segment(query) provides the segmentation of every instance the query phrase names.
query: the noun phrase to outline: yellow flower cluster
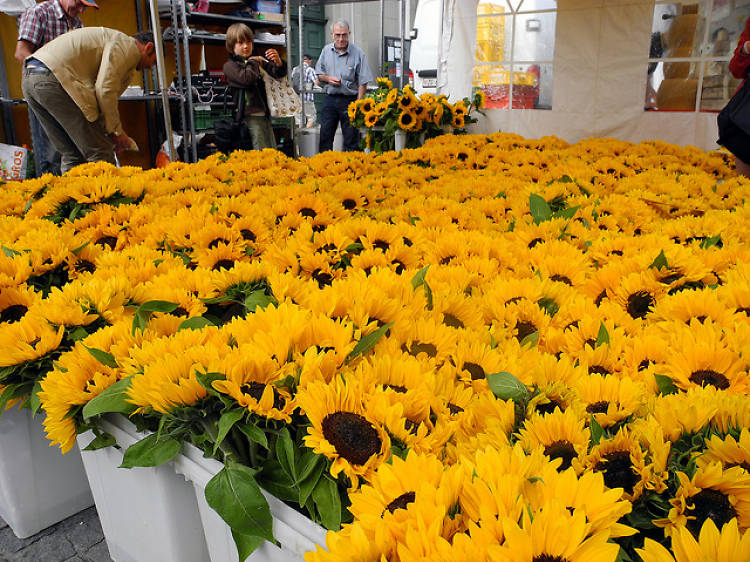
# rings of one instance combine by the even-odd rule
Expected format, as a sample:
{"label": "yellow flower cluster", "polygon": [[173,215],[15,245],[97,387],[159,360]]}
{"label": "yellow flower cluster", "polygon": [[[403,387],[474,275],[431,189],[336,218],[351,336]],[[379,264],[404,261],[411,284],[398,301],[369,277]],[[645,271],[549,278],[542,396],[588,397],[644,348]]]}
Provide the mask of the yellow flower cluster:
{"label": "yellow flower cluster", "polygon": [[500,133],[488,136],[437,137],[416,150],[378,154],[327,153],[294,161],[268,149],[145,171],[90,163],[63,177],[5,184],[0,194],[0,384],[9,385],[21,369],[55,355],[39,392],[49,439],[68,451],[74,444],[80,408],[117,381],[129,380],[128,399],[138,414],[156,419],[204,406],[216,394],[270,423],[287,424],[308,449],[326,458],[328,471],[348,492],[353,521],[327,536],[327,549],[308,554],[308,561],[352,559],[373,560],[616,560],[620,548],[634,560],[711,560],[719,543],[732,560],[750,559],[750,400],[748,396],[750,324],[749,182],[735,177],[724,155],[656,142],[632,143],[595,138],[571,145],[553,136],[535,140]]}
{"label": "yellow flower cluster", "polygon": [[[462,130],[468,124],[477,121],[471,114],[473,110],[481,110],[484,104],[484,94],[480,90],[471,98],[466,98],[451,104],[446,96],[427,93],[417,96],[410,84],[400,90],[393,87],[391,81],[385,78],[378,78],[378,88],[367,96],[351,103],[348,109],[348,117],[353,127],[368,129],[369,148],[374,146],[371,137],[375,136],[378,140],[391,138],[396,130],[400,130],[415,135],[424,134],[429,138],[441,134],[446,130]],[[373,133],[372,129],[382,129],[382,132]],[[393,148],[392,144],[384,148]]]}

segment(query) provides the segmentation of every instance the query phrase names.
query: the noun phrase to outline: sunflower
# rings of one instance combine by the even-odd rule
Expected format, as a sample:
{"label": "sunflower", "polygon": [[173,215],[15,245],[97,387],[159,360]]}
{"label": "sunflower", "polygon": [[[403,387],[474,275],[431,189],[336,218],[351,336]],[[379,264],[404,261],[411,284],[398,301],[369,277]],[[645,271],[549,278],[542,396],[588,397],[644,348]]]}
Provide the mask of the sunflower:
{"label": "sunflower", "polygon": [[17,322],[23,318],[31,308],[41,302],[41,295],[32,288],[20,284],[18,287],[9,287],[4,289],[0,289],[0,323],[12,323]]}
{"label": "sunflower", "polygon": [[608,541],[610,534],[608,529],[590,535],[585,513],[582,509],[576,509],[571,513],[559,503],[549,503],[542,511],[532,514],[524,510],[520,525],[514,520],[507,518],[503,519],[503,527],[505,540],[501,548],[497,550],[495,559],[504,562],[554,561],[561,560],[568,562],[615,562],[620,549],[619,545]]}
{"label": "sunflower", "polygon": [[462,129],[465,125],[465,119],[463,115],[454,115],[451,121],[451,126],[455,129]]}
{"label": "sunflower", "polygon": [[583,415],[585,407],[578,392],[565,384],[558,382],[552,382],[540,387],[534,397],[530,400],[526,408],[527,416],[534,414],[546,415],[558,410],[562,412],[570,408],[574,409],[579,415]]}
{"label": "sunflower", "polygon": [[519,432],[519,441],[523,446],[525,450],[530,451],[538,447],[543,448],[544,452],[551,460],[562,459],[558,469],[565,470],[576,460],[580,463],[585,457],[590,438],[590,432],[585,426],[583,419],[579,418],[573,410],[562,412],[555,411],[544,416],[533,415],[525,421]]}
{"label": "sunflower", "polygon": [[416,130],[418,126],[419,122],[416,114],[408,109],[403,110],[398,117],[398,124],[399,128],[403,130],[408,131]]}
{"label": "sunflower", "polygon": [[721,463],[713,463],[697,469],[692,479],[682,472],[675,473],[680,483],[675,495],[670,501],[672,506],[667,518],[654,520],[654,524],[665,529],[665,534],[672,536],[679,527],[686,527],[695,538],[706,521],[710,518],[717,525],[722,526],[736,518],[739,529],[744,531],[750,527],[750,474],[739,466],[723,469]]}
{"label": "sunflower", "polygon": [[364,119],[364,123],[366,127],[371,128],[378,124],[379,116],[375,111],[366,114]]}
{"label": "sunflower", "polygon": [[644,318],[653,312],[654,307],[662,296],[666,293],[663,286],[658,280],[652,270],[648,270],[648,273],[636,273],[628,275],[621,279],[618,286],[613,291],[614,300],[634,319]]}
{"label": "sunflower", "polygon": [[742,560],[750,560],[750,530],[740,531],[737,519],[732,519],[719,530],[713,520],[709,518],[703,524],[698,535],[697,540],[687,527],[678,527],[671,536],[671,552],[657,542],[647,538],[644,543],[643,548],[636,550],[644,562],[694,562],[700,560],[720,562],[734,562]]}
{"label": "sunflower", "polygon": [[619,423],[631,416],[640,414],[644,407],[643,398],[646,393],[644,385],[627,377],[605,376],[595,373],[579,378],[576,382],[575,387],[587,413],[593,417],[601,427],[606,428]]}
{"label": "sunflower", "polygon": [[376,77],[376,82],[380,88],[387,89],[389,90],[394,87],[392,82],[389,78],[385,77]]}
{"label": "sunflower", "polygon": [[350,479],[352,488],[356,488],[361,477],[368,482],[376,469],[390,457],[390,438],[383,428],[371,418],[363,403],[363,388],[352,379],[344,380],[335,377],[331,383],[314,382],[299,390],[297,396],[298,403],[311,424],[304,439],[305,445],[319,454],[323,454],[332,461],[330,469],[331,475],[336,478],[341,472]]}
{"label": "sunflower", "polygon": [[705,450],[697,455],[696,462],[701,467],[718,462],[722,464],[725,469],[738,466],[750,473],[750,431],[746,428],[742,428],[739,436],[739,440],[735,439],[731,434],[722,439],[719,435],[713,435],[706,439]]}
{"label": "sunflower", "polygon": [[675,442],[684,434],[696,433],[708,425],[719,411],[720,397],[716,394],[725,394],[711,387],[702,388],[694,387],[682,393],[655,396],[648,403],[648,415],[641,420],[637,420],[636,423],[649,423],[651,416],[658,425],[662,427],[666,438],[671,442]]}
{"label": "sunflower", "polygon": [[0,357],[0,367],[16,366],[39,359],[55,352],[61,344],[64,332],[64,327],[54,327],[40,317],[26,315],[17,322],[13,323],[5,323],[0,325],[0,348],[4,350]]}
{"label": "sunflower", "polygon": [[297,408],[289,391],[285,388],[273,384],[295,374],[296,366],[292,362],[280,366],[277,361],[261,352],[254,346],[245,345],[232,350],[225,359],[225,366],[220,372],[226,373],[226,379],[214,381],[212,385],[214,389],[233,398],[238,404],[254,414],[270,419],[283,420],[290,424],[292,412]]}
{"label": "sunflower", "polygon": [[400,97],[398,97],[398,108],[404,112],[411,111],[413,107],[417,105],[418,100],[412,91],[406,88],[404,88],[403,92]]}

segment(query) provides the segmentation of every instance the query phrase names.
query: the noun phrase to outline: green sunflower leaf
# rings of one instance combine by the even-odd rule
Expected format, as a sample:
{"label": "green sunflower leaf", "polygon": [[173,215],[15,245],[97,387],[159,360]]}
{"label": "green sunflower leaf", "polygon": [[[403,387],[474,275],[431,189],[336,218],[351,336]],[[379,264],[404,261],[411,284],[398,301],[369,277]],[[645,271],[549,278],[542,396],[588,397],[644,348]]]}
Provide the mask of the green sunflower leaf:
{"label": "green sunflower leaf", "polygon": [[713,246],[720,246],[721,241],[721,236],[720,234],[713,237],[708,238],[701,241],[700,246],[701,249],[707,249]]}
{"label": "green sunflower leaf", "polygon": [[362,337],[347,357],[345,362],[348,363],[358,356],[363,355],[370,351],[393,325],[395,322],[391,322]]}
{"label": "green sunflower leaf", "polygon": [[248,535],[232,530],[232,536],[238,551],[239,561],[243,561],[252,555],[254,551],[262,545],[265,539],[261,537],[253,535]]}
{"label": "green sunflower leaf", "polygon": [[553,218],[559,218],[572,219],[580,207],[581,206],[576,206],[564,209],[563,209],[554,213]]}
{"label": "green sunflower leaf", "polygon": [[260,445],[268,450],[269,447],[267,437],[264,431],[259,427],[250,423],[244,423],[237,426],[240,431],[248,437],[252,441]]}
{"label": "green sunflower leaf", "polygon": [[12,258],[15,256],[19,256],[23,253],[12,249],[5,246],[1,246],[3,252],[6,256],[7,257]]}
{"label": "green sunflower leaf", "polygon": [[662,269],[663,268],[667,269],[669,266],[665,255],[663,249],[648,268]]}
{"label": "green sunflower leaf", "polygon": [[341,522],[341,500],[336,482],[325,476],[323,476],[317,483],[312,492],[312,497],[320,516],[322,525],[328,529],[333,530],[339,530]]}
{"label": "green sunflower leaf", "polygon": [[178,308],[179,304],[167,301],[154,300],[152,301],[148,301],[141,304],[138,309],[139,311],[148,312],[159,312],[168,313],[173,311]]}
{"label": "green sunflower leaf", "polygon": [[114,368],[118,368],[118,365],[113,355],[109,353],[99,349],[95,348],[91,348],[84,345],[84,348],[95,358],[102,364],[109,367]]}
{"label": "green sunflower leaf", "polygon": [[82,450],[88,451],[92,451],[116,445],[116,439],[111,435],[105,432],[101,432]]}
{"label": "green sunflower leaf", "polygon": [[261,537],[275,543],[272,531],[272,518],[268,504],[255,478],[255,471],[238,463],[230,462],[207,483],[205,490],[205,496],[208,503],[222,518],[229,525],[233,532],[248,536]]}
{"label": "green sunflower leaf", "polygon": [[254,312],[256,308],[265,309],[270,304],[276,304],[277,302],[274,297],[265,294],[264,290],[258,290],[252,292],[245,298],[244,305],[248,312]]}
{"label": "green sunflower leaf", "polygon": [[432,311],[433,305],[433,296],[432,291],[429,285],[426,280],[426,275],[431,265],[427,265],[427,266],[418,271],[412,279],[412,286],[414,290],[423,285],[427,299],[427,309]]}
{"label": "green sunflower leaf", "polygon": [[41,401],[38,394],[41,390],[41,386],[40,381],[36,381],[34,385],[31,393],[29,399],[29,404],[32,414],[32,416],[37,414],[41,408]]}
{"label": "green sunflower leaf", "polygon": [[530,214],[532,215],[535,225],[540,223],[552,219],[552,211],[548,203],[544,198],[537,194],[532,193],[529,197]]}
{"label": "green sunflower leaf", "polygon": [[106,413],[121,413],[126,415],[135,411],[136,406],[126,401],[128,391],[130,387],[132,377],[128,377],[115,383],[107,388],[94,398],[84,405],[82,412],[83,418],[88,419],[94,416]]}
{"label": "green sunflower leaf", "polygon": [[324,457],[309,450],[300,460],[298,464],[298,470],[299,480],[296,484],[299,490],[299,502],[302,506],[307,502],[322,476],[326,466]]}
{"label": "green sunflower leaf", "polygon": [[167,462],[176,456],[179,452],[182,444],[176,439],[169,437],[160,437],[156,434],[152,434],[132,445],[125,451],[120,468],[147,467],[152,467],[159,466]]}
{"label": "green sunflower leaf", "polygon": [[208,319],[202,316],[197,316],[186,319],[182,322],[178,328],[178,332],[185,329],[199,330],[207,326],[212,326],[215,324]]}
{"label": "green sunflower leaf", "polygon": [[610,339],[609,334],[603,322],[601,322],[596,342],[595,347],[599,348],[598,347],[604,344],[610,344]]}
{"label": "green sunflower leaf", "polygon": [[524,346],[533,347],[537,345],[539,337],[538,331],[535,331],[530,334],[524,337],[520,343],[523,348]]}
{"label": "green sunflower leaf", "polygon": [[275,445],[276,457],[282,468],[290,477],[293,481],[297,481],[296,466],[295,446],[286,427],[279,432]]}
{"label": "green sunflower leaf", "polygon": [[654,375],[660,394],[665,395],[677,393],[680,392],[678,388],[674,383],[673,379],[664,375],[656,374]]}
{"label": "green sunflower leaf", "polygon": [[604,433],[602,426],[597,422],[593,415],[592,415],[590,419],[590,423],[591,443],[594,445],[598,445]]}
{"label": "green sunflower leaf", "polygon": [[219,447],[226,437],[226,436],[231,429],[245,414],[247,410],[239,409],[236,409],[223,413],[219,420],[218,426],[218,430],[215,445],[214,443],[213,453],[215,456]]}
{"label": "green sunflower leaf", "polygon": [[486,374],[486,379],[492,392],[499,398],[503,400],[511,400],[518,402],[525,400],[528,396],[528,389],[517,377],[508,372]]}
{"label": "green sunflower leaf", "polygon": [[212,385],[213,382],[219,380],[226,380],[226,375],[223,373],[218,373],[214,372],[204,373],[196,372],[195,375],[200,385],[210,392],[216,392]]}

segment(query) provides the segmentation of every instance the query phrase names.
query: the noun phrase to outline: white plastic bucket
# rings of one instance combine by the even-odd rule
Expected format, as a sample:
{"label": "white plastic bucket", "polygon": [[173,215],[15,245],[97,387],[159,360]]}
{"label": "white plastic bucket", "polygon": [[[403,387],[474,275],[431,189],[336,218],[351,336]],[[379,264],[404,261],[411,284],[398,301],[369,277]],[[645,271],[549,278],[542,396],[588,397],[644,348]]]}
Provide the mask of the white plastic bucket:
{"label": "white plastic bucket", "polygon": [[32,417],[30,410],[13,408],[2,413],[0,420],[0,514],[18,538],[26,538],[92,505],[93,501],[79,451],[75,449],[64,456],[57,447],[52,447],[44,434],[42,423],[43,416]]}
{"label": "white plastic bucket", "polygon": [[[183,449],[183,453],[174,460],[175,470],[193,482],[211,562],[236,562],[239,556],[232,537],[230,528],[208,504],[205,498],[205,488],[208,482],[223,468],[223,464],[213,459],[204,458],[200,450],[187,444]],[[250,562],[303,562],[304,553],[315,549],[317,545],[324,545],[326,530],[273,496],[264,492],[273,518],[273,534],[282,547],[279,547],[266,541],[245,561]]]}
{"label": "white plastic bucket", "polygon": [[[133,425],[122,416],[112,416],[100,422],[100,429],[114,436],[122,451],[110,447],[93,451],[82,451],[82,457],[111,557],[116,562],[204,562],[209,559],[201,522],[192,485],[176,473],[170,463],[155,467],[119,468],[125,449],[147,435],[137,433]],[[94,437],[91,431],[78,436],[78,445],[82,450]]]}

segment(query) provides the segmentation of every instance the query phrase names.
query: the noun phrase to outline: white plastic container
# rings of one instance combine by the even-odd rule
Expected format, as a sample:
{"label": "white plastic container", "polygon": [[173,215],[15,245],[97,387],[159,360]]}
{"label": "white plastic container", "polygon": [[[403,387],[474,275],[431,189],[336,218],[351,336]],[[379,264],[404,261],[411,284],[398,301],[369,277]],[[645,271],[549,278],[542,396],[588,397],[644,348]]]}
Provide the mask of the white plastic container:
{"label": "white plastic container", "polygon": [[92,497],[78,450],[62,455],[58,447],[51,447],[44,434],[42,423],[43,416],[32,417],[30,410],[13,408],[2,413],[0,420],[0,514],[18,538],[26,538],[92,505]]}
{"label": "white plastic container", "polygon": [[[174,471],[171,462],[154,468],[140,467],[129,469],[119,468],[125,449],[147,435],[137,433],[133,425],[123,416],[112,416],[100,422],[101,429],[114,436],[122,450],[108,448],[81,452],[111,558],[116,562],[204,562],[209,559],[197,504],[192,485]],[[78,436],[78,445],[82,449],[90,443],[94,436],[90,431]]]}
{"label": "white plastic container", "polygon": [[[187,444],[183,449],[183,454],[174,460],[175,470],[193,482],[211,562],[236,562],[239,556],[232,537],[230,528],[208,504],[205,498],[205,488],[208,482],[223,468],[223,464],[213,459],[204,458],[200,450]],[[273,519],[273,534],[282,547],[280,547],[265,541],[245,562],[299,562],[303,560],[304,553],[316,549],[316,545],[325,545],[326,530],[273,496],[264,491]]]}

